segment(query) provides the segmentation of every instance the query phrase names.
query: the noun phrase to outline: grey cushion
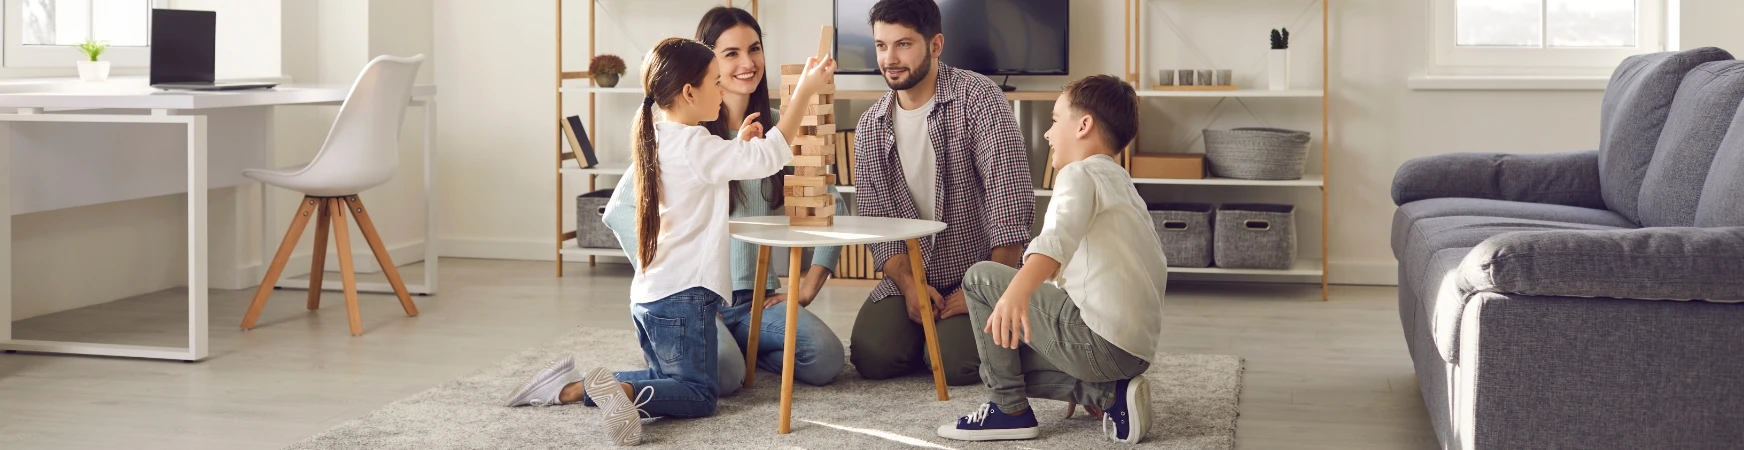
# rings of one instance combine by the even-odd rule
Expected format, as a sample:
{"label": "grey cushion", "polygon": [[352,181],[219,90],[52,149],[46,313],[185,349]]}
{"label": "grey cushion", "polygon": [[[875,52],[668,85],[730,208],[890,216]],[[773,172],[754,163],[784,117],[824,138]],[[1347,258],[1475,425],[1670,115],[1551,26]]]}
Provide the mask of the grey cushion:
{"label": "grey cushion", "polygon": [[1643,181],[1638,208],[1642,225],[1651,227],[1694,226],[1698,204],[1716,151],[1725,137],[1744,97],[1744,61],[1718,61],[1703,64],[1690,71],[1678,89],[1664,128]]}
{"label": "grey cushion", "polygon": [[1733,118],[1728,135],[1722,142],[1710,167],[1698,206],[1694,226],[1702,227],[1744,226],[1744,107]]}
{"label": "grey cushion", "polygon": [[1609,297],[1626,299],[1744,301],[1744,228],[1723,228],[1653,228],[1613,231],[1562,231],[1509,233],[1498,235],[1479,244],[1460,266],[1461,289],[1471,292],[1491,292],[1542,296]]}
{"label": "grey cushion", "polygon": [[1733,59],[1730,54],[1718,48],[1706,47],[1679,52],[1666,52],[1632,56],[1625,59],[1614,72],[1601,105],[1601,125],[1599,166],[1602,197],[1607,208],[1637,223],[1641,221],[1638,206],[1642,182],[1668,115],[1673,98],[1686,73],[1703,63]]}
{"label": "grey cushion", "polygon": [[1399,207],[1395,212],[1392,235],[1392,244],[1395,257],[1401,257],[1406,243],[1412,239],[1413,225],[1420,220],[1439,217],[1470,216],[1548,221],[1621,228],[1635,228],[1634,224],[1620,215],[1607,210],[1568,206],[1468,198],[1437,198],[1411,202]]}
{"label": "grey cushion", "polygon": [[1395,204],[1401,205],[1425,199],[1456,197],[1503,200],[1575,206],[1601,209],[1605,207],[1600,191],[1597,150],[1576,152],[1540,154],[1464,153],[1444,154],[1412,159],[1400,166],[1393,179],[1392,194]]}

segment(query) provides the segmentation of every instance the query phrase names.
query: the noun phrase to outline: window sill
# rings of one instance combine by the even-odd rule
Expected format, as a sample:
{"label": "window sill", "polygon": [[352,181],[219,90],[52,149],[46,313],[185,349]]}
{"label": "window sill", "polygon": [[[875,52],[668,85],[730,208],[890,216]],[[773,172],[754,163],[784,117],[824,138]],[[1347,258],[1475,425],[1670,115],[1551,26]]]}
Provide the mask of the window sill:
{"label": "window sill", "polygon": [[1609,77],[1547,76],[1441,76],[1415,75],[1408,78],[1408,88],[1412,90],[1502,90],[1565,91],[1604,91],[1609,81]]}

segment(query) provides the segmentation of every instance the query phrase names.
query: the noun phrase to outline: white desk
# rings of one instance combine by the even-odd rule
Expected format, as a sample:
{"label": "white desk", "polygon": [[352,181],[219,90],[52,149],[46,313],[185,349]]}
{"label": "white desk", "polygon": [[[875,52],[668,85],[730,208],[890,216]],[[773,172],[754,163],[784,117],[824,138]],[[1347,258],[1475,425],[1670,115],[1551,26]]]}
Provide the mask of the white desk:
{"label": "white desk", "polygon": [[[107,83],[62,83],[7,90],[0,94],[0,109],[16,109],[16,113],[0,113],[0,181],[0,246],[0,350],[199,361],[208,356],[208,189],[255,183],[240,176],[241,168],[271,168],[271,107],[291,105],[332,105],[342,103],[351,88],[345,85],[283,85],[275,89],[213,92],[162,92],[137,82]],[[13,340],[11,325],[11,214],[126,200],[183,192],[187,193],[187,234],[188,343],[187,347],[158,347],[66,342]],[[126,174],[98,174],[94,187],[57,194],[47,200],[38,192],[14,192],[15,185],[34,186],[62,181],[42,178],[41,169],[26,163],[14,170],[14,126],[52,127],[56,124],[138,124],[181,125],[185,132],[185,158],[180,161],[134,160],[112,148],[88,148],[85,139],[124,140],[128,137],[105,136],[101,133],[60,133],[72,143],[64,149],[92,155],[72,155],[67,158],[117,158],[124,163],[102,165],[105,170],[130,169]],[[437,280],[435,182],[436,88],[431,85],[418,85],[414,90],[411,105],[422,106],[424,125],[423,139],[426,221],[425,284],[406,286],[411,293],[423,295],[435,294]],[[275,252],[274,228],[284,224],[262,220],[261,249],[263,271]],[[242,137],[226,134],[224,124],[240,122],[263,133]],[[386,283],[358,283],[360,292],[393,292]],[[307,280],[283,280],[276,286],[308,289]],[[270,188],[262,190],[262,211],[273,211]],[[208,154],[209,139],[223,140],[220,153]],[[186,171],[186,181],[151,174]],[[339,279],[323,283],[322,289],[340,290]]]}
{"label": "white desk", "polygon": [[[936,234],[946,229],[947,224],[935,221],[893,218],[854,216],[835,216],[830,227],[792,227],[787,216],[761,216],[732,219],[729,223],[729,231],[734,238],[758,245],[758,258],[754,279],[767,279],[772,246],[790,247],[788,292],[797,292],[802,275],[803,248],[905,241],[916,291],[927,292],[927,283],[919,238]],[[786,316],[780,410],[778,433],[787,435],[790,431],[798,308],[797,301],[786,301]],[[922,301],[923,331],[938,400],[947,401],[949,397],[944,378],[931,301]],[[765,290],[753,289],[751,325],[746,348],[747,365],[744,383],[746,389],[753,387]]]}

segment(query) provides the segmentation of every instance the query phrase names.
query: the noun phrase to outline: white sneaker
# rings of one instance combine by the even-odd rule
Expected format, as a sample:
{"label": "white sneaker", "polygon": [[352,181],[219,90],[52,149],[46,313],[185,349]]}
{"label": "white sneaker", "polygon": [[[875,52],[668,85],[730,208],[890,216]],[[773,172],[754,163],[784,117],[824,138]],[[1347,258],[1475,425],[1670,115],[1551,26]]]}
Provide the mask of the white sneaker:
{"label": "white sneaker", "polygon": [[508,407],[529,406],[551,406],[563,404],[559,399],[562,389],[569,384],[581,380],[580,374],[575,371],[573,357],[567,357],[554,363],[538,373],[530,380],[511,394],[506,402]]}
{"label": "white sneaker", "polygon": [[[626,396],[612,372],[604,368],[595,368],[585,376],[586,393],[593,402],[598,405],[604,414],[604,425],[608,436],[616,444],[621,446],[636,445],[640,443],[642,438],[642,424],[638,405]],[[651,394],[652,387],[644,388],[644,393]]]}

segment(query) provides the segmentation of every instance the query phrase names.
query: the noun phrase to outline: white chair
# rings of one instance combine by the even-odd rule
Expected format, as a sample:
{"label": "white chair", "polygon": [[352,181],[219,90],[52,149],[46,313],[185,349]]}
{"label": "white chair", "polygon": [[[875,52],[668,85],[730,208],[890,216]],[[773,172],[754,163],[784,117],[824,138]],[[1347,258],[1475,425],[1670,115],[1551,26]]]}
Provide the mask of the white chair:
{"label": "white chair", "polygon": [[270,185],[301,192],[305,195],[291,224],[241,324],[243,330],[252,329],[282,271],[311,217],[316,215],[316,228],[307,309],[318,310],[329,226],[333,230],[342,279],[351,335],[362,335],[362,330],[346,215],[354,217],[408,316],[418,316],[417,309],[358,195],[361,191],[383,184],[392,178],[399,164],[399,134],[415,78],[425,56],[417,55],[409,58],[380,56],[370,62],[353,84],[320,151],[310,163],[277,170],[249,169],[243,175]]}

